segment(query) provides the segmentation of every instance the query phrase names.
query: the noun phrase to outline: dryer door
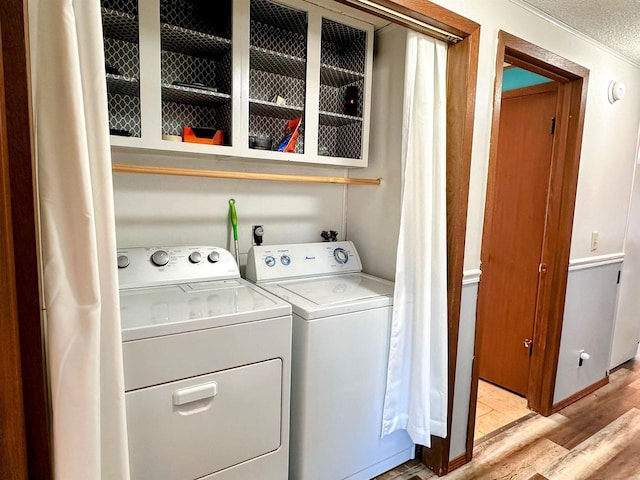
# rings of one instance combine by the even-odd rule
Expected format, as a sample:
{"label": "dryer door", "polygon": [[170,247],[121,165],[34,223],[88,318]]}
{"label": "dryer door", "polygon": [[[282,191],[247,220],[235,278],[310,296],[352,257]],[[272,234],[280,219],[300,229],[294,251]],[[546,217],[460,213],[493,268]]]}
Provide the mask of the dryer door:
{"label": "dryer door", "polygon": [[205,476],[278,449],[281,443],[282,363],[280,359],[271,360],[184,380],[137,390],[126,393],[126,401],[131,471],[131,478],[139,480],[181,480]]}

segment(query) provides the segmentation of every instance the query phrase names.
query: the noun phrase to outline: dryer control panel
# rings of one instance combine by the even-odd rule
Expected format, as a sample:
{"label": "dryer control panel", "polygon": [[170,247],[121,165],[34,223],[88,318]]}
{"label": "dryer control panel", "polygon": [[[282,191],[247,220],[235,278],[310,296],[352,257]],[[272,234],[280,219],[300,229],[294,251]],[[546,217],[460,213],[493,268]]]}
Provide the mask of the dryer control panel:
{"label": "dryer control panel", "polygon": [[256,283],[268,281],[332,274],[353,273],[360,272],[362,268],[360,259],[353,243],[349,241],[298,244],[253,246],[249,251],[246,272],[246,278]]}
{"label": "dryer control panel", "polygon": [[120,289],[137,288],[141,287],[240,278],[239,270],[235,260],[231,253],[223,248],[210,246],[171,246],[167,247],[138,247],[117,249],[117,260]]}

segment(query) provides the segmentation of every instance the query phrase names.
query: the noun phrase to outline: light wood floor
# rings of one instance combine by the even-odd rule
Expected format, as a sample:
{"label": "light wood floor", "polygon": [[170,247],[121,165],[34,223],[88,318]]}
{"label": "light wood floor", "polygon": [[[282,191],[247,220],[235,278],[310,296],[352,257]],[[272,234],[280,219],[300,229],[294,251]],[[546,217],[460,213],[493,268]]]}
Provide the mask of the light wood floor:
{"label": "light wood floor", "polygon": [[[509,428],[494,435],[488,435],[475,444],[473,461],[442,478],[449,480],[640,480],[640,356],[635,359],[625,364],[610,375],[610,383],[592,394],[549,417],[531,414]],[[439,478],[417,461],[412,461],[380,476],[375,480],[423,480]]]}
{"label": "light wood floor", "polygon": [[476,415],[475,436],[476,441],[488,434],[497,430],[531,413],[527,406],[527,400],[524,398],[487,382],[480,380],[478,388],[478,398]]}

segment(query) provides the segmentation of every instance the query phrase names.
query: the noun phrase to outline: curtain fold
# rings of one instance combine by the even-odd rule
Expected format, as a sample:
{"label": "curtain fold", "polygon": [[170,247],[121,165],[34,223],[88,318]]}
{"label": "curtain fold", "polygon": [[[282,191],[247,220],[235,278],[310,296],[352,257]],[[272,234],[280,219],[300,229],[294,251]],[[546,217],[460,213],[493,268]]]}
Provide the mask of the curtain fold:
{"label": "curtain fold", "polygon": [[43,284],[47,326],[47,356],[52,404],[52,423],[55,478],[61,480],[129,479],[117,272],[115,263],[116,251],[110,149],[101,18],[99,0],[33,0],[31,4],[37,29],[31,33],[36,151],[42,243]]}
{"label": "curtain fold", "polygon": [[446,208],[446,43],[409,31],[407,36],[402,158],[403,168],[402,202],[388,366],[382,426],[382,437],[400,429],[406,429],[415,443],[430,446],[430,435],[447,437],[447,403],[448,379]]}

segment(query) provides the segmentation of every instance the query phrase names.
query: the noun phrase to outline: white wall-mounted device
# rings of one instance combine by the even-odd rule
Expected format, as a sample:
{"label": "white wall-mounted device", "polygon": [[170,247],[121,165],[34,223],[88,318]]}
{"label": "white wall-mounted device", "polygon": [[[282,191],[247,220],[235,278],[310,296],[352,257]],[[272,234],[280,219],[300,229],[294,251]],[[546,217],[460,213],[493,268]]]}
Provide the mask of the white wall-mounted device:
{"label": "white wall-mounted device", "polygon": [[626,87],[624,83],[619,81],[610,81],[608,88],[608,98],[610,103],[614,103],[623,98],[626,92]]}

